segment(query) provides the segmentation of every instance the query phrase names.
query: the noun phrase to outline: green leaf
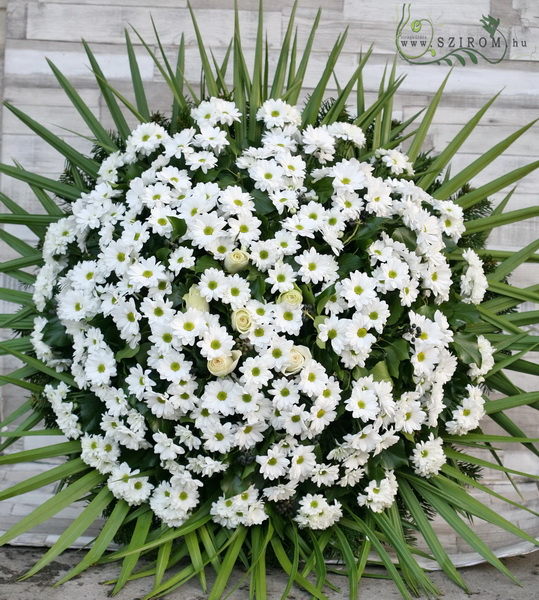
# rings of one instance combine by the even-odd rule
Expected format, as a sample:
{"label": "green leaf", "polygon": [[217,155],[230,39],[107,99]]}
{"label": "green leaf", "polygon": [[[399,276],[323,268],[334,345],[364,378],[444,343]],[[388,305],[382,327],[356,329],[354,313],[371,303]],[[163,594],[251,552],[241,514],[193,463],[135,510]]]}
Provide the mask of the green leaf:
{"label": "green leaf", "polygon": [[248,527],[240,526],[235,530],[231,539],[233,539],[222,561],[221,567],[216,577],[214,584],[208,597],[208,600],[220,600],[222,596],[229,578],[236,563],[238,557],[242,549],[244,541],[248,531]]}
{"label": "green leaf", "polygon": [[80,453],[81,451],[81,445],[79,441],[69,441],[34,449],[27,450],[19,452],[7,454],[0,456],[0,465],[10,464],[14,464],[22,462],[27,462],[59,456]]}
{"label": "green leaf", "polygon": [[58,372],[51,368],[46,366],[42,361],[25,355],[10,348],[2,343],[0,343],[0,347],[6,349],[9,354],[14,356],[28,365],[43,373],[48,375],[53,378],[63,381],[72,386],[77,387],[73,378],[66,373]]}
{"label": "green leaf", "polygon": [[79,198],[84,189],[78,189],[74,186],[65,184],[30,172],[20,168],[0,163],[0,172],[14,178],[49,191],[63,198],[70,200],[75,200]]}
{"label": "green leaf", "polygon": [[127,346],[115,354],[115,360],[119,362],[124,359],[133,358],[140,350],[140,345],[138,345],[134,348],[129,347],[131,346]]}
{"label": "green leaf", "polygon": [[486,414],[491,414],[495,412],[500,412],[521,406],[532,405],[539,402],[539,392],[529,392],[509,397],[488,401],[485,405],[485,410]]}
{"label": "green leaf", "polygon": [[338,541],[338,545],[340,549],[342,558],[346,566],[349,582],[349,596],[350,600],[357,600],[358,594],[358,588],[359,582],[356,562],[353,551],[345,535],[337,524],[333,528],[335,534]]}
{"label": "green leaf", "polygon": [[98,62],[88,44],[83,39],[82,42],[89,60],[91,68],[108,108],[110,114],[115,124],[116,128],[123,139],[127,139],[130,134],[130,128],[118,104],[102,71]]}
{"label": "green leaf", "polygon": [[146,120],[150,120],[150,114],[143,84],[137,59],[129,34],[128,30],[125,30],[125,36],[132,82],[138,111]]}
{"label": "green leaf", "polygon": [[79,113],[97,140],[103,147],[108,148],[112,151],[118,150],[113,139],[102,125],[100,121],[93,113],[69,81],[51,61],[47,59],[48,64],[66,94],[74,107]]}
{"label": "green leaf", "polygon": [[520,167],[493,180],[488,183],[465,194],[457,199],[456,201],[462,208],[466,209],[471,207],[482,200],[490,196],[512,184],[519,181],[527,175],[539,167],[539,160]]}
{"label": "green leaf", "polygon": [[372,374],[375,381],[387,381],[392,382],[392,379],[388,369],[387,363],[383,360],[377,363],[370,371],[370,374]]}
{"label": "green leaf", "polygon": [[211,65],[206,52],[206,45],[203,40],[201,35],[195,15],[190,2],[188,0],[188,6],[192,21],[196,36],[200,60],[201,60],[205,83],[207,87],[209,96],[219,96],[219,89],[213,73]]}
{"label": "green leaf", "polygon": [[416,184],[424,189],[428,189],[438,176],[451,160],[456,153],[475,128],[487,110],[497,98],[499,94],[496,94],[492,99],[488,101],[460,131],[455,137],[435,159],[429,169],[429,173],[425,174]]}
{"label": "green leaf", "polygon": [[270,93],[270,98],[277,98],[281,97],[284,87],[286,72],[289,62],[290,45],[294,28],[294,22],[298,1],[299,0],[295,0],[289,17],[286,31],[282,42],[278,60],[275,70],[273,82]]}
{"label": "green leaf", "polygon": [[[64,577],[53,586],[55,587],[71,579],[86,569],[97,561],[104,553],[119,529],[122,525],[126,516],[130,509],[129,505],[123,500],[118,500],[112,512],[108,517],[101,531],[93,543],[92,547],[81,562],[67,573]],[[100,474],[100,479],[105,479]]]}
{"label": "green leaf", "polygon": [[37,525],[48,520],[63,509],[79,499],[97,485],[105,479],[105,476],[93,470],[69,485],[39,506],[29,515],[24,518],[15,525],[2,536],[0,538],[0,546],[8,542]]}
{"label": "green leaf", "polygon": [[62,534],[57,541],[46,553],[20,580],[24,580],[33,575],[39,571],[51,562],[64,551],[74,544],[79,537],[88,529],[101,514],[106,507],[114,500],[113,494],[107,487],[103,487],[91,502],[86,506],[82,512],[70,525]]}
{"label": "green leaf", "polygon": [[[169,563],[170,555],[172,547],[172,540],[170,540],[159,546],[158,551],[156,562],[154,585],[154,589],[158,589],[161,584],[164,575]],[[187,536],[183,539],[187,540]],[[192,533],[187,535],[194,535]],[[194,562],[193,565],[195,567]]]}
{"label": "green leaf", "polygon": [[32,477],[25,480],[0,492],[0,501],[24,494],[52,483],[82,472],[88,470],[89,467],[79,458],[77,458]]}
{"label": "green leaf", "polygon": [[433,197],[440,199],[446,199],[456,192],[460,189],[481,171],[488,166],[532,126],[537,122],[534,120],[509,136],[494,146],[477,159],[470,164],[456,175],[444,183],[433,193]]}
{"label": "green leaf", "polygon": [[425,513],[423,508],[406,480],[399,479],[399,492],[415,522],[419,530],[427,543],[438,563],[445,573],[458,585],[468,593],[467,586],[447,554],[439,540],[438,537]]}
{"label": "green leaf", "polygon": [[466,542],[488,562],[517,583],[517,581],[503,564],[492,552],[488,547],[464,522],[457,514],[447,501],[440,498],[433,492],[432,494],[433,486],[425,485],[416,478],[413,484],[427,502],[429,502],[452,529],[462,537]]}
{"label": "green leaf", "polygon": [[4,241],[8,246],[23,256],[28,256],[35,253],[35,248],[6,231],[0,229],[0,239]]}
{"label": "green leaf", "polygon": [[533,218],[539,216],[539,207],[529,207],[500,214],[472,220],[465,223],[466,229],[464,236],[487,231],[491,231],[493,228]]}
{"label": "green leaf", "polygon": [[4,104],[13,114],[53,148],[59,152],[67,159],[86,173],[93,178],[97,178],[98,174],[98,166],[97,162],[81,154],[70,145],[23,112],[5,101]]}
{"label": "green leaf", "polygon": [[413,164],[422,148],[441,98],[447,82],[453,70],[450,70],[432,99],[420,125],[407,152],[408,157]]}
{"label": "green leaf", "polygon": [[147,510],[138,517],[136,523],[129,545],[127,547],[128,550],[134,550],[135,552],[125,557],[123,561],[121,571],[115,586],[110,595],[115,596],[124,586],[128,580],[140,557],[140,553],[136,553],[136,549],[144,544],[147,538],[153,518],[153,514],[151,510]]}

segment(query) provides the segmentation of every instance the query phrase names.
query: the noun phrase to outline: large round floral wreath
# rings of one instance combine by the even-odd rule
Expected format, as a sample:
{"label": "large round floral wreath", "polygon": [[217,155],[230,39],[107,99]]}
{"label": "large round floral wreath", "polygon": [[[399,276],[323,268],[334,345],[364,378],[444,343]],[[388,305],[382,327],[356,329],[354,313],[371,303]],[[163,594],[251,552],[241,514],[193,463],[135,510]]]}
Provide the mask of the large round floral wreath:
{"label": "large round floral wreath", "polygon": [[[539,161],[511,171],[476,189],[468,183],[532,125],[521,128],[453,176],[445,169],[492,101],[482,108],[438,156],[420,151],[444,87],[435,95],[415,133],[406,133],[411,122],[392,121],[393,98],[401,81],[392,70],[373,105],[366,108],[361,72],[370,50],[335,98],[324,100],[345,36],[338,38],[318,82],[301,110],[298,106],[319,16],[315,20],[301,59],[297,64],[293,7],[271,83],[263,51],[263,16],[260,12],[253,72],[248,73],[236,14],[234,41],[222,64],[212,67],[193,15],[203,72],[199,97],[185,79],[185,45],[180,43],[175,71],[158,37],[160,59],[139,35],[174,97],[170,115],[150,112],[131,39],[126,36],[136,107],[109,83],[88,45],[85,49],[117,131],[107,132],[62,73],[52,64],[55,76],[89,127],[95,144],[90,157],[82,154],[15,107],[7,107],[68,160],[59,182],[1,163],[0,172],[29,183],[47,214],[31,214],[1,193],[0,199],[13,214],[0,214],[0,223],[24,224],[39,237],[39,252],[3,229],[0,236],[22,257],[0,264],[0,271],[33,288],[33,292],[0,288],[0,298],[24,306],[14,315],[0,315],[0,326],[12,328],[21,337],[0,343],[0,350],[27,363],[0,383],[15,383],[33,395],[3,421],[1,451],[45,421],[45,434],[65,434],[69,441],[0,456],[0,465],[65,455],[67,462],[0,492],[0,501],[60,480],[60,490],[0,537],[2,545],[80,499],[88,501],[81,513],[27,575],[39,571],[73,543],[103,513],[106,521],[88,554],[61,581],[66,581],[98,561],[123,560],[113,595],[130,580],[153,574],[154,586],[147,598],[161,597],[197,575],[205,591],[208,564],[217,572],[209,600],[221,600],[234,565],[242,561],[250,578],[251,597],[266,600],[266,563],[279,564],[290,577],[284,598],[295,581],[318,600],[327,600],[328,558],[343,561],[352,600],[374,552],[405,599],[412,593],[440,594],[416,560],[415,536],[419,533],[444,572],[462,588],[468,589],[429,522],[435,511],[483,557],[505,574],[511,574],[460,516],[477,516],[536,546],[537,541],[465,490],[470,486],[530,511],[479,482],[479,468],[488,466],[519,476],[527,474],[501,466],[494,444],[517,441],[539,456],[535,442],[508,417],[508,408],[537,404],[537,392],[525,393],[503,370],[539,374],[537,366],[523,357],[538,341],[523,328],[538,321],[537,311],[513,312],[521,302],[539,302],[536,289],[509,285],[507,275],[526,260],[537,260],[535,241],[516,253],[483,249],[492,228],[539,215],[538,207],[502,212],[511,194],[493,211],[489,197],[539,167]],[[485,413],[509,434],[495,436],[479,427]],[[475,456],[466,446],[490,451],[496,463]],[[118,101],[140,121],[132,132]],[[354,86],[357,91],[357,117],[346,104]],[[146,568],[133,572],[140,557],[156,559]],[[227,82],[228,56],[233,56],[233,88]],[[499,390],[505,397],[490,401],[487,389]],[[112,540],[123,547],[104,556]],[[176,573],[173,567],[186,557],[189,564]],[[413,136],[406,153],[396,148]],[[22,269],[40,265],[37,276]]]}
{"label": "large round floral wreath", "polygon": [[[33,340],[37,356],[58,369],[70,369],[79,390],[62,383],[44,389],[60,428],[70,438],[82,438],[82,461],[108,475],[107,485],[116,497],[134,506],[148,501],[154,513],[170,527],[178,527],[209,497],[213,520],[227,527],[261,524],[268,516],[268,503],[310,529],[327,529],[342,517],[342,503],[379,512],[393,504],[398,488],[393,470],[398,461],[409,462],[422,478],[437,474],[445,461],[440,430],[460,435],[476,428],[484,413],[482,391],[476,384],[492,365],[492,348],[486,338],[466,338],[482,358],[472,365],[459,361],[459,322],[454,310],[459,302],[480,303],[487,287],[480,258],[471,250],[466,250],[467,269],[457,278],[445,256],[446,246],[456,244],[464,230],[463,209],[450,200],[436,200],[410,180],[413,170],[407,156],[396,150],[377,150],[369,161],[345,157],[365,143],[364,131],[347,121],[302,129],[300,110],[280,100],[266,100],[256,115],[265,125],[260,145],[236,152],[230,131],[241,116],[233,102],[211,97],[191,110],[193,126],[171,135],[157,123],[143,123],[128,137],[125,151],[114,153],[101,164],[97,186],[72,204],[72,214],[49,226],[44,243],[45,264],[38,276],[33,300],[44,315],[36,320]],[[47,345],[47,334],[65,330],[64,345]],[[224,490],[221,498],[214,499],[215,488]]]}

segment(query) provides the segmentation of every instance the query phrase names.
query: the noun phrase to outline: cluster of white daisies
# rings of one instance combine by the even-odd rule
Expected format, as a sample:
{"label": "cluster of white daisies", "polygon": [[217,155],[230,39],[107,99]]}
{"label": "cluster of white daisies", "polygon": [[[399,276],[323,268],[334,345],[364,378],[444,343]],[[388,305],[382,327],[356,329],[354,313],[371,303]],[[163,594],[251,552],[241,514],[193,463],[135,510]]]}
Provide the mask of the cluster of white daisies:
{"label": "cluster of white daisies", "polygon": [[[342,517],[340,502],[329,503],[325,494],[333,485],[353,489],[358,503],[379,512],[393,503],[398,487],[394,472],[386,471],[383,479],[368,481],[367,462],[402,438],[436,426],[444,407],[444,387],[457,370],[457,359],[450,349],[454,334],[440,309],[430,318],[413,310],[418,298],[435,306],[447,301],[454,281],[444,253],[444,234],[457,242],[464,230],[462,209],[451,201],[435,200],[405,177],[414,174],[408,158],[397,150],[378,150],[372,162],[338,158],[339,143],[363,146],[365,138],[360,128],[347,122],[301,129],[301,112],[281,100],[267,100],[256,115],[265,124],[261,144],[235,156],[234,186],[200,180],[199,173],[218,172],[221,157],[232,155],[230,131],[241,116],[233,102],[213,98],[192,110],[195,125],[170,136],[158,123],[143,123],[129,136],[125,152],[115,152],[101,164],[97,185],[73,204],[71,214],[48,227],[43,249],[45,263],[37,278],[33,300],[40,311],[54,310],[73,342],[68,357],[43,341],[48,317],[37,318],[32,338],[37,356],[53,368],[69,370],[79,389],[95,395],[104,407],[98,431],[85,432],[78,401],[66,385],[48,386],[45,391],[65,435],[82,440],[82,460],[107,475],[110,491],[133,506],[148,501],[155,514],[170,526],[181,526],[197,505],[208,478],[236,467],[238,455],[251,455],[256,483],[235,496],[222,496],[210,509],[215,521],[229,527],[258,524],[266,518],[265,503],[298,499],[298,525],[323,530]],[[409,310],[401,317],[403,336],[409,343],[413,379],[397,391],[390,380],[378,380],[366,371],[367,360],[380,345],[390,314],[391,297]],[[392,223],[390,231],[380,231],[364,254],[363,268],[342,272],[338,258],[345,252],[356,253],[355,241],[365,223],[376,217]],[[482,414],[482,392],[470,383],[467,395],[447,426],[451,433],[464,433],[475,427]],[[441,439],[418,442],[409,458],[417,473],[427,478],[438,472],[445,461]],[[480,303],[486,288],[480,259],[470,249],[460,289],[464,301]],[[162,475],[151,477],[122,458],[123,449],[157,454]],[[316,344],[337,360],[341,370],[360,370],[349,389],[314,356]],[[493,348],[482,338],[482,363],[471,367],[469,376],[478,382],[490,367]],[[333,425],[336,442],[324,456],[320,438]],[[331,185],[330,197],[322,202],[316,192],[322,180]],[[127,178],[128,167],[146,162],[148,168],[137,177]],[[305,299],[325,292],[325,301],[313,306]],[[413,246],[403,243],[403,231],[414,240]],[[262,197],[271,208],[256,209]],[[83,258],[73,263],[73,251]],[[313,347],[300,343],[309,337]]]}

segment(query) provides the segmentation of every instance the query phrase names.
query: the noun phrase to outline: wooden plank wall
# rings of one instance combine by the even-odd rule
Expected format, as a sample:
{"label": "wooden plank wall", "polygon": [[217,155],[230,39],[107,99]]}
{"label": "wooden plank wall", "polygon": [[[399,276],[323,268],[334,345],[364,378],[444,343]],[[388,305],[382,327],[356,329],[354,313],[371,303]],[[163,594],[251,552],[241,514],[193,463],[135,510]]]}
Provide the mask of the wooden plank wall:
{"label": "wooden plank wall", "polygon": [[[80,39],[88,40],[112,83],[131,98],[128,64],[124,47],[124,29],[131,25],[153,44],[150,14],[154,19],[168,53],[174,55],[182,30],[186,35],[187,77],[196,82],[199,76],[196,41],[185,0],[0,0],[0,67],[0,96],[58,132],[77,148],[87,151],[89,143],[71,132],[88,133],[81,118],[71,106],[50,71],[44,57],[50,58],[71,80],[83,98],[106,125],[112,125],[88,67]],[[500,96],[472,137],[465,143],[453,164],[454,171],[461,168],[520,126],[539,117],[539,10],[535,0],[453,0],[428,0],[412,3],[412,18],[430,17],[442,35],[479,35],[481,15],[495,15],[510,42],[509,57],[499,64],[480,63],[454,67],[427,143],[438,152],[487,100],[500,91]],[[373,56],[365,70],[365,84],[370,102],[374,98],[385,66],[395,55],[395,34],[401,2],[375,0],[326,0],[307,80],[307,93],[325,67],[326,57],[337,35],[348,25],[349,35],[338,70],[340,83],[354,71],[360,52],[375,43]],[[1,162],[19,161],[27,168],[48,176],[57,176],[62,168],[62,158],[50,150],[4,108],[0,114],[2,121]],[[411,65],[399,58],[399,71],[408,73],[395,102],[395,117],[406,119],[426,105],[446,75],[449,67],[436,65]],[[192,0],[204,37],[219,60],[224,54],[232,33],[234,0]],[[539,124],[474,181],[478,184],[539,158]],[[266,0],[265,15],[271,64],[275,64],[292,4],[291,0]],[[489,244],[495,248],[516,250],[539,236],[538,220],[512,225],[494,233]],[[154,109],[167,110],[169,97],[153,63],[141,46],[136,44],[142,74]],[[257,0],[239,0],[242,39],[247,55],[252,57],[257,25]],[[510,205],[514,209],[538,204],[539,173],[528,176],[519,186]],[[300,0],[297,17],[300,44],[304,43],[321,0]],[[29,189],[15,181],[3,177],[0,188],[30,210],[38,210]],[[514,466],[539,471],[539,465],[524,454],[515,451],[507,457]],[[525,409],[514,412],[517,421],[527,425],[531,434],[539,424],[537,414]],[[526,266],[515,275],[520,282],[536,283],[538,270]],[[18,403],[19,392],[4,390],[4,407]],[[534,382],[526,380],[521,384],[533,390]],[[26,233],[12,226],[11,230],[26,238]],[[6,359],[4,370],[13,364]]]}

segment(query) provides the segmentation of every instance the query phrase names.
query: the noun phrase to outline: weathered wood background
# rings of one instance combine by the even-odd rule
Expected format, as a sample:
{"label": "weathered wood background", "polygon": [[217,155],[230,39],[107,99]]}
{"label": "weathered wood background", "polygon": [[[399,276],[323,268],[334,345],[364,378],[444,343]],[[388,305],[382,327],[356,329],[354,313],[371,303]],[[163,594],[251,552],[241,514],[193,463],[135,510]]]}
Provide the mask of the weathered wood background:
{"label": "weathered wood background", "polygon": [[[49,57],[70,79],[86,102],[107,126],[111,124],[80,41],[82,37],[90,43],[107,76],[126,96],[131,97],[128,64],[124,47],[124,29],[132,24],[147,40],[153,40],[150,13],[171,56],[175,53],[182,32],[186,32],[187,76],[197,82],[199,75],[196,42],[185,0],[0,0],[0,96],[51,128],[77,148],[87,151],[89,142],[71,132],[88,133],[83,122],[58,85],[44,58]],[[509,57],[499,64],[480,63],[455,66],[426,145],[440,151],[465,122],[495,93],[501,94],[472,137],[465,143],[453,164],[454,173],[519,127],[539,117],[539,6],[536,0],[453,0],[432,0],[412,3],[412,18],[431,17],[439,36],[481,36],[480,17],[488,14],[500,19],[500,28],[510,40]],[[300,0],[297,17],[300,43],[304,42],[319,5],[323,4],[324,15],[320,25],[306,84],[312,87],[324,67],[328,52],[339,33],[348,25],[348,39],[337,71],[340,83],[355,70],[360,52],[375,42],[374,53],[365,70],[365,84],[370,101],[374,98],[385,66],[395,56],[395,34],[402,4],[394,1],[361,0]],[[45,145],[4,108],[1,113],[1,162],[19,161],[25,167],[47,176],[57,176],[62,170],[63,158]],[[399,58],[399,70],[408,74],[395,101],[395,117],[406,119],[425,106],[449,71],[446,65],[411,65]],[[192,0],[204,38],[218,59],[223,56],[233,31],[233,0]],[[539,158],[539,124],[473,181],[478,184]],[[292,5],[290,0],[267,0],[265,14],[271,64],[275,63]],[[538,220],[524,224],[511,225],[493,233],[490,244],[491,248],[516,250],[539,236]],[[142,77],[148,89],[153,108],[166,111],[169,98],[155,66],[142,47],[137,45]],[[243,42],[247,55],[252,55],[256,33],[258,1],[239,0]],[[515,209],[534,205],[538,202],[539,174],[533,173],[519,185],[509,207]],[[5,177],[1,181],[1,190],[29,210],[39,210],[28,187]],[[505,454],[510,466],[539,473],[539,463],[528,454],[514,450]],[[532,436],[538,432],[538,413],[525,409],[512,412],[514,417]],[[19,403],[19,391],[1,388],[0,414]],[[514,276],[521,282],[536,283],[538,271],[527,265]],[[539,534],[539,520],[519,516],[521,525]],[[537,502],[537,488],[533,484],[524,490],[530,503]],[[519,375],[519,384],[528,389],[538,389],[534,382]],[[491,533],[499,546],[506,544],[505,535]],[[13,227],[9,229],[24,238],[27,232]],[[13,363],[6,358],[2,369],[9,370]],[[2,261],[11,257],[2,249]],[[6,277],[3,286],[13,285]],[[505,491],[511,487],[497,482]]]}

